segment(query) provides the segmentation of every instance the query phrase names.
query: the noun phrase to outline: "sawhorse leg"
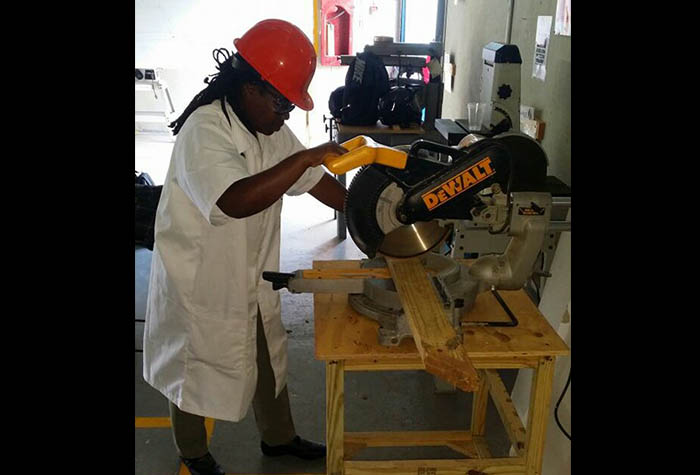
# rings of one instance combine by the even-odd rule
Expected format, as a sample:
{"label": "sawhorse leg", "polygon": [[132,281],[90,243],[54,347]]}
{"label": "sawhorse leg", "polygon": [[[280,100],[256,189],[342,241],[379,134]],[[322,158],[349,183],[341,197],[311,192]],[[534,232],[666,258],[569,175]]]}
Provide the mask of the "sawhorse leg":
{"label": "sawhorse leg", "polygon": [[483,371],[478,371],[480,383],[478,389],[473,392],[472,412],[471,421],[471,434],[475,447],[480,458],[490,458],[491,454],[484,438],[485,432],[485,426],[489,393],[489,389],[487,379]]}
{"label": "sawhorse leg", "polygon": [[326,364],[326,443],[327,447],[326,466],[326,471],[327,475],[343,475],[344,469],[344,361],[328,361]]}
{"label": "sawhorse leg", "polygon": [[554,359],[550,357],[543,357],[539,362],[533,374],[528,420],[526,450],[526,459],[527,475],[541,475],[544,445],[550,405],[554,370]]}

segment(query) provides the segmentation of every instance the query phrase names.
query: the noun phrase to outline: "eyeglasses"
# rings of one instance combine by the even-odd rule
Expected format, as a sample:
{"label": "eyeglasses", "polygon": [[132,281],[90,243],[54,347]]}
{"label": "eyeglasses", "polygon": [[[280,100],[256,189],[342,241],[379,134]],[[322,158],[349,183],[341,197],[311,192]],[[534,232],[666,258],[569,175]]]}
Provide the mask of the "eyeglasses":
{"label": "eyeglasses", "polygon": [[295,108],[294,104],[281,94],[272,86],[268,83],[263,83],[266,90],[273,98],[273,108],[276,113],[281,115],[286,114],[290,112]]}

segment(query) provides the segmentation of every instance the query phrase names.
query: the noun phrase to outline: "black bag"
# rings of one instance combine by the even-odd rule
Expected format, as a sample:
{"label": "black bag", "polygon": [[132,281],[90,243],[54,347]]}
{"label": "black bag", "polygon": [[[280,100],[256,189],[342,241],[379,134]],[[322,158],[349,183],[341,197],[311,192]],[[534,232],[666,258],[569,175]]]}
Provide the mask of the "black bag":
{"label": "black bag", "polygon": [[152,178],[147,174],[148,173],[135,171],[135,184],[146,185],[151,186],[155,186],[155,184]]}
{"label": "black bag", "polygon": [[378,106],[379,114],[379,118],[383,124],[389,126],[398,125],[402,127],[407,127],[411,124],[421,124],[422,109],[417,96],[418,88],[413,86],[404,85],[392,87],[390,91],[380,98]]}
{"label": "black bag", "polygon": [[379,98],[389,91],[389,80],[385,65],[379,57],[370,52],[358,53],[350,65],[345,80],[345,85],[342,90],[342,99],[340,107],[337,107],[339,93],[338,89],[332,93],[329,102],[331,113],[344,125],[375,125],[378,119],[378,106]]}
{"label": "black bag", "polygon": [[162,186],[156,186],[151,178],[148,174],[136,171],[135,184],[135,243],[152,250],[154,245],[154,236],[155,216],[162,190]]}
{"label": "black bag", "polygon": [[332,116],[337,119],[340,119],[342,115],[343,97],[345,86],[340,86],[333,91],[329,97],[329,109]]}

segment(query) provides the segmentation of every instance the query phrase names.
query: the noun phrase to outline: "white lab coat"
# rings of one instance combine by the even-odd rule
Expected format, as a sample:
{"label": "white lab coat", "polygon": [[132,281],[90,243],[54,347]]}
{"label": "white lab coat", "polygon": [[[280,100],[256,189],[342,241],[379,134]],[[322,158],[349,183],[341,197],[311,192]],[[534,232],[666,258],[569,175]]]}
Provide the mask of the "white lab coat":
{"label": "white lab coat", "polygon": [[[185,412],[222,420],[238,421],[245,417],[253,398],[257,379],[256,354],[256,322],[258,305],[261,313],[278,395],[286,384],[287,366],[287,333],[282,323],[279,292],[273,291],[270,283],[262,280],[262,271],[279,271],[281,199],[265,210],[247,218],[237,219],[225,215],[214,203],[232,183],[272,167],[283,159],[304,148],[287,126],[270,136],[259,134],[257,139],[243,125],[227,103],[230,126],[218,100],[193,112],[178,134],[157,212],[144,337],[144,379]],[[309,168],[285,194],[296,195],[307,192],[319,182],[324,173],[321,167]]]}

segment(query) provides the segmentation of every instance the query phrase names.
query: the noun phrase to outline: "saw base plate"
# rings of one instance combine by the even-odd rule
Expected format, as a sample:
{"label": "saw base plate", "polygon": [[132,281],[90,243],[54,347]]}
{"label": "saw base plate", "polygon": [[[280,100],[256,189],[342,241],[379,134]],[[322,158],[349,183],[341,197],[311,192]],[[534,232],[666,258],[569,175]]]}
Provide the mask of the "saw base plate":
{"label": "saw base plate", "polygon": [[[385,346],[399,346],[404,338],[412,337],[412,333],[402,309],[400,299],[392,280],[382,279],[365,279],[363,294],[349,294],[348,303],[355,311],[380,323],[378,338],[379,343]],[[444,315],[454,328],[461,341],[462,334],[461,317],[473,307],[478,289],[478,282],[470,278],[467,266],[460,264],[451,258],[434,253],[427,253],[420,257],[423,264],[430,274],[432,283],[443,305]],[[386,261],[382,257],[361,261],[361,267],[367,268],[386,267]]]}

